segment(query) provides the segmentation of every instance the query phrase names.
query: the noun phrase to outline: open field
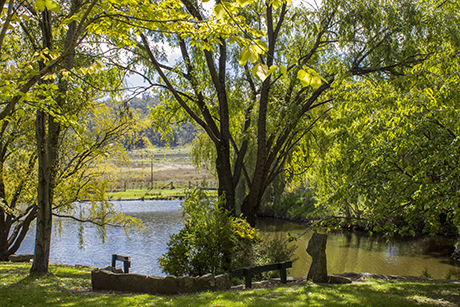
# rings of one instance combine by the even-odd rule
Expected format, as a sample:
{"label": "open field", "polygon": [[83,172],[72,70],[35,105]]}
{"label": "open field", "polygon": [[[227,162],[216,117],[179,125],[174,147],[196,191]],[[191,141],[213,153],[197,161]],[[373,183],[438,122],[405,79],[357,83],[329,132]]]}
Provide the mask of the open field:
{"label": "open field", "polygon": [[193,164],[189,155],[190,147],[178,147],[169,149],[159,148],[152,151],[146,150],[137,150],[129,152],[129,160],[125,161],[113,159],[108,161],[106,166],[112,170],[112,177],[110,187],[109,199],[163,199],[171,197],[184,195],[186,189],[192,189],[202,185],[205,181],[208,188],[216,188],[217,184],[212,174],[207,170],[197,170]]}
{"label": "open field", "polygon": [[206,292],[202,293],[172,296],[166,296],[130,293],[106,292],[92,292],[91,287],[91,268],[51,265],[50,270],[53,275],[41,277],[29,275],[30,263],[10,263],[0,262],[0,306],[158,306],[300,306],[353,306],[357,307],[372,306],[460,306],[460,282],[449,282],[432,280],[410,282],[371,280],[344,285],[328,285],[314,284],[309,282],[272,288],[259,288],[242,291]]}

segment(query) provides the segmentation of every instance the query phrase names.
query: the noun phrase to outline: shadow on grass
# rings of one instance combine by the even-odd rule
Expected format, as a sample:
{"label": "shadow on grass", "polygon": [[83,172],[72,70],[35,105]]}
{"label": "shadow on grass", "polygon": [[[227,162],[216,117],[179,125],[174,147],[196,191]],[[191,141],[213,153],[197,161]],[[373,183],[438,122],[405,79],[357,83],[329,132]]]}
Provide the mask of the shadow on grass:
{"label": "shadow on grass", "polygon": [[298,284],[269,289],[255,289],[243,291],[210,292],[172,296],[161,296],[144,294],[109,292],[91,292],[90,269],[61,266],[51,266],[51,272],[55,275],[42,277],[27,275],[31,265],[0,265],[0,306],[134,306],[138,305],[149,306],[245,306],[253,307],[260,306],[274,307],[279,306],[355,306],[359,307],[370,306],[460,306],[460,282],[446,283],[438,281],[416,282],[395,282],[372,280],[368,282],[343,285],[319,285],[311,283]]}
{"label": "shadow on grass", "polygon": [[105,304],[111,306],[129,306],[133,304],[152,306],[247,306],[251,307],[260,306],[361,306],[450,306],[458,306],[460,296],[457,292],[458,284],[446,284],[439,288],[429,283],[394,283],[373,281],[369,283],[346,285],[323,285],[307,284],[269,289],[257,289],[246,291],[233,291],[173,296],[164,296],[125,294],[115,293],[91,298],[91,303],[98,304]]}

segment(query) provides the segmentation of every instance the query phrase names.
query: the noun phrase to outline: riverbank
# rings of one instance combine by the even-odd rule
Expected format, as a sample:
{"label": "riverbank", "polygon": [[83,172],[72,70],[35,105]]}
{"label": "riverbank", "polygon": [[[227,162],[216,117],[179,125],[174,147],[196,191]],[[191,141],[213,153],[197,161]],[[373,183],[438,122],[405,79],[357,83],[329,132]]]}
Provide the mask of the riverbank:
{"label": "riverbank", "polygon": [[[135,200],[139,200],[143,201],[148,200],[184,200],[189,190],[188,188],[176,188],[174,189],[153,189],[149,190],[135,189],[131,189],[123,191],[119,191],[107,193],[109,202],[114,200],[121,201],[129,200],[130,201]],[[217,196],[217,190],[209,190],[205,192],[212,196]]]}
{"label": "riverbank", "polygon": [[29,275],[30,263],[10,263],[0,262],[0,301],[6,306],[131,306],[257,306],[398,306],[458,306],[460,302],[459,281],[444,281],[427,279],[410,281],[367,279],[345,285],[319,285],[308,282],[289,284],[285,286],[266,288],[258,288],[241,291],[237,290],[220,292],[209,292],[194,294],[171,296],[165,296],[129,293],[109,292],[96,292],[91,290],[91,268],[55,265],[50,265],[50,272],[54,275],[41,277]]}

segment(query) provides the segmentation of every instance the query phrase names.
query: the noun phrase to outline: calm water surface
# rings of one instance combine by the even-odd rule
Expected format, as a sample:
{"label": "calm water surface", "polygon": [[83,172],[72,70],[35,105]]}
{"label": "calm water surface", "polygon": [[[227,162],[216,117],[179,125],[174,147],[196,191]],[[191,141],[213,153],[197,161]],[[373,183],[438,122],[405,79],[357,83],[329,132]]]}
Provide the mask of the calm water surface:
{"label": "calm water surface", "polygon": [[[80,226],[78,222],[66,220],[60,232],[54,230],[52,241],[50,263],[79,264],[100,267],[111,265],[111,255],[115,253],[130,256],[132,263],[130,272],[151,275],[164,275],[158,265],[158,257],[165,253],[170,235],[178,232],[182,226],[180,207],[181,201],[123,201],[114,203],[116,208],[129,215],[140,218],[146,227],[144,231],[127,235],[123,229],[115,228],[108,228],[106,242],[102,243],[96,227],[92,225],[85,225],[83,245],[81,244],[78,230]],[[456,240],[447,238],[426,238],[406,240],[393,240],[389,242],[377,237],[371,237],[352,232],[329,232],[326,252],[329,273],[364,272],[420,276],[425,269],[435,278],[444,278],[450,271],[453,278],[460,278],[460,265],[449,258]],[[307,275],[311,260],[305,250],[311,235],[306,229],[305,225],[283,221],[261,219],[257,227],[263,236],[289,233],[298,236],[296,260],[289,275],[299,277]],[[33,253],[35,229],[31,229],[18,253]],[[118,268],[123,265],[118,263]]]}
{"label": "calm water surface", "polygon": [[[390,241],[375,235],[371,237],[364,233],[347,231],[328,232],[326,250],[328,273],[363,272],[386,274],[421,276],[425,270],[434,278],[444,278],[449,272],[454,280],[460,278],[460,263],[449,257],[454,250],[455,238],[438,237],[430,238],[425,237],[419,238],[400,239],[395,238]],[[298,260],[294,262],[291,271],[291,276],[307,276],[311,262],[311,258],[305,250],[312,235],[311,231],[306,233],[306,226],[302,224],[269,219],[261,219],[258,223],[258,227],[261,233],[275,235],[290,233],[297,236],[297,242],[292,243],[298,246],[296,253]]]}
{"label": "calm water surface", "polygon": [[[107,228],[107,240],[103,244],[97,229],[94,225],[85,224],[83,248],[80,248],[79,223],[71,220],[65,220],[61,233],[53,232],[50,259],[50,263],[69,264],[79,264],[100,267],[105,267],[111,265],[111,254],[117,254],[131,256],[131,265],[130,272],[151,275],[164,275],[159,267],[157,258],[166,252],[167,244],[170,235],[178,232],[182,226],[182,215],[180,209],[181,201],[176,201],[129,201],[113,202],[116,208],[127,214],[141,219],[146,227],[143,232],[125,234],[125,230],[118,228]],[[33,253],[35,233],[35,229],[31,229],[18,253]],[[116,266],[122,268],[122,263],[118,262]]]}

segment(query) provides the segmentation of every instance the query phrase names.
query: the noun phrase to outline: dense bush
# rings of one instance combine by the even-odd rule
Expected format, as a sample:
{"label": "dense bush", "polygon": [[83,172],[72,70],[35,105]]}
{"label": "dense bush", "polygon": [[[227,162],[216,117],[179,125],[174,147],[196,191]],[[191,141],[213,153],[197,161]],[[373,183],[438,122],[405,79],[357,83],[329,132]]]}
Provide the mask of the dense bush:
{"label": "dense bush", "polygon": [[313,189],[305,188],[299,188],[290,192],[284,192],[281,196],[279,201],[270,201],[262,204],[259,213],[262,216],[288,219],[301,221],[306,220],[307,216],[315,211],[315,202]]}
{"label": "dense bush", "polygon": [[208,273],[219,274],[230,271],[234,268],[251,265],[253,245],[260,241],[254,229],[243,219],[229,216],[226,211],[220,207],[218,202],[212,200],[199,190],[198,190],[188,196],[183,205],[184,226],[179,233],[171,235],[171,239],[168,243],[168,250],[163,256],[159,258],[160,266],[165,273],[178,276],[184,275],[197,276]]}
{"label": "dense bush", "polygon": [[[198,276],[208,273],[219,274],[241,267],[263,265],[281,261],[292,260],[296,247],[290,243],[295,238],[282,235],[269,236],[263,239],[258,236],[255,230],[243,219],[229,216],[219,203],[208,197],[198,189],[188,196],[183,205],[184,226],[179,233],[171,235],[171,239],[168,243],[168,250],[163,256],[159,258],[160,266],[165,273],[177,276],[187,275]],[[265,278],[273,276],[267,273],[255,277]]]}

